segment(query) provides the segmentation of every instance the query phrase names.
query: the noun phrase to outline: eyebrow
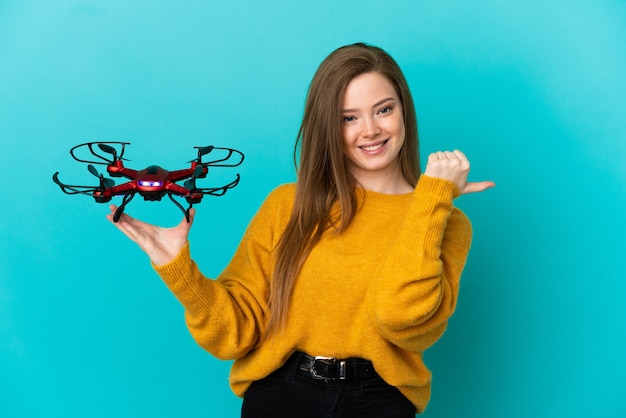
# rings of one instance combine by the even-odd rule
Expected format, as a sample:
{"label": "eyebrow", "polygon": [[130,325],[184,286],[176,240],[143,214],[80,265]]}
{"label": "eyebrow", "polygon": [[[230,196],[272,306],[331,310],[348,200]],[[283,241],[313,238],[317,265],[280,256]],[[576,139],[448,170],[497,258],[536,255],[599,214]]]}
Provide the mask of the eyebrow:
{"label": "eyebrow", "polygon": [[[381,100],[380,100],[372,105],[372,108],[374,108],[381,105],[386,102],[391,101],[395,101],[397,100],[392,97],[388,97]],[[342,113],[352,113],[356,111],[358,109],[344,109],[343,108]]]}

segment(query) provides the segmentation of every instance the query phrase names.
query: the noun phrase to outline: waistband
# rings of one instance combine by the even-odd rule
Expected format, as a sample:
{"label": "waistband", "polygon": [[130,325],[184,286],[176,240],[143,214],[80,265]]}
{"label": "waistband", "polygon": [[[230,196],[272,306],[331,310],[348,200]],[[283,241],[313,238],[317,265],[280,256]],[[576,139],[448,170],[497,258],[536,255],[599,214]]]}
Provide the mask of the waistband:
{"label": "waistband", "polygon": [[355,358],[337,359],[333,357],[319,356],[311,356],[302,352],[295,352],[288,360],[285,365],[290,368],[294,368],[309,375],[314,379],[327,381],[346,380],[356,381],[363,379],[375,377],[379,377],[371,361],[360,358]]}

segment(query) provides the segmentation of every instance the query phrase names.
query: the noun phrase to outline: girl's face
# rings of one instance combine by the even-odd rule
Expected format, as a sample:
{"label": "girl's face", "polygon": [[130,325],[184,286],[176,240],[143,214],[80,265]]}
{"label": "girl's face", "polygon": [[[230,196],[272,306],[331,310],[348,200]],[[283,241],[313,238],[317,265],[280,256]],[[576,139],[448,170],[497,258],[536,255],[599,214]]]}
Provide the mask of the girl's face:
{"label": "girl's face", "polygon": [[359,184],[365,188],[380,189],[379,185],[389,185],[389,183],[405,182],[401,172],[398,156],[405,139],[405,130],[401,103],[393,86],[386,77],[376,72],[362,74],[352,79],[347,86],[343,100],[342,130],[344,146],[344,152],[349,162],[350,169]]}

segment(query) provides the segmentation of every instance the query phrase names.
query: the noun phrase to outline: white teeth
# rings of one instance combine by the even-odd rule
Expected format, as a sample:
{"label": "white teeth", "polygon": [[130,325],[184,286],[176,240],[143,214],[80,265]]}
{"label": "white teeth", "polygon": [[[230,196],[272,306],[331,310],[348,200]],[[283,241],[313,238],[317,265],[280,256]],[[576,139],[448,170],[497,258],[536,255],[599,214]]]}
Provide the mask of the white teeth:
{"label": "white teeth", "polygon": [[360,148],[366,151],[374,151],[383,147],[387,141],[385,141],[376,145],[368,146],[361,146]]}

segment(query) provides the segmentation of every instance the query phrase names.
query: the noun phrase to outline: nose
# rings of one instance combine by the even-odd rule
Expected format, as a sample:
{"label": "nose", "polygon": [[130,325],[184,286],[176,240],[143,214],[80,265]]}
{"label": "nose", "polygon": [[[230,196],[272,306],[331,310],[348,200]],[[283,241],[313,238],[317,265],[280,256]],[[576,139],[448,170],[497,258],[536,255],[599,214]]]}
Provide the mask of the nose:
{"label": "nose", "polygon": [[380,134],[381,130],[375,118],[370,117],[363,119],[363,136],[367,138],[374,138]]}

